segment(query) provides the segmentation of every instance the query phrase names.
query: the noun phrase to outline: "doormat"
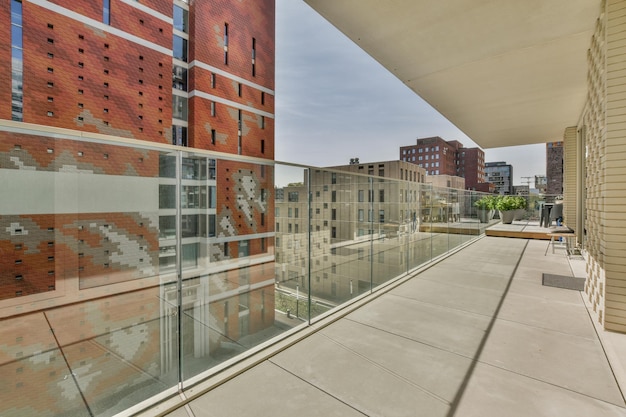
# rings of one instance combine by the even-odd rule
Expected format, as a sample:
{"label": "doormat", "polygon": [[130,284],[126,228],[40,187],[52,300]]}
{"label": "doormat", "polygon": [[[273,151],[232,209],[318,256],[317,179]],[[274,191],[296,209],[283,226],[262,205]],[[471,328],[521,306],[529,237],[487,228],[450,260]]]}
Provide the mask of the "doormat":
{"label": "doormat", "polygon": [[544,286],[548,286],[579,291],[584,291],[585,278],[581,278],[568,276],[542,273],[542,283]]}

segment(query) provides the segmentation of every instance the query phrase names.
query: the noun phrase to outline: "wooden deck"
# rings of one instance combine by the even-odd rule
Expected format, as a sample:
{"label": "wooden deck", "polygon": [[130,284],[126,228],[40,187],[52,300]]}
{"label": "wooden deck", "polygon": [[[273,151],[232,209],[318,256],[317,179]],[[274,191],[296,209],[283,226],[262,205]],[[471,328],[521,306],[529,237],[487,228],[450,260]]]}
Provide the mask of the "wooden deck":
{"label": "wooden deck", "polygon": [[525,239],[546,240],[550,240],[549,234],[554,232],[557,226],[553,226],[548,228],[539,226],[539,221],[534,221],[522,220],[520,221],[515,221],[511,224],[496,223],[488,227],[485,232],[486,236],[501,237],[520,238]]}

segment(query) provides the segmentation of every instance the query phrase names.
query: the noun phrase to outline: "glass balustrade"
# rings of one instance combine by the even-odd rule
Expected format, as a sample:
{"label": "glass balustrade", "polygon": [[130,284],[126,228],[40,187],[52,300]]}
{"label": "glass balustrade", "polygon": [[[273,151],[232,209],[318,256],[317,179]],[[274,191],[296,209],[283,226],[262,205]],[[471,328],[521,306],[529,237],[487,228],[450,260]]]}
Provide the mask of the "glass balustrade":
{"label": "glass balustrade", "polygon": [[289,329],[308,326],[337,307],[350,302],[478,237],[488,224],[480,222],[475,204],[480,193],[433,187],[426,184],[335,169],[326,169],[133,141],[112,141],[100,136],[78,135],[2,127],[0,137],[0,414],[4,416],[55,416],[78,415],[107,416],[138,410],[194,384],[239,359],[264,342],[280,339]]}

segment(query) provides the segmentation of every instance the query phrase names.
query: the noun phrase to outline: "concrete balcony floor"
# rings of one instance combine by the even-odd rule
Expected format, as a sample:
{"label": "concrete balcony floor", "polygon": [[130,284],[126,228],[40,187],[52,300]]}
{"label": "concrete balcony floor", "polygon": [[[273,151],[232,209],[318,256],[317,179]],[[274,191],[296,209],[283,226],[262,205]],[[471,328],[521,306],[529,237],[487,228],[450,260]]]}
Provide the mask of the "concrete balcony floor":
{"label": "concrete balcony floor", "polygon": [[542,286],[542,273],[576,276],[584,275],[584,261],[569,260],[561,250],[544,256],[547,241],[486,237],[403,282],[376,295],[373,299],[294,344],[278,352],[207,392],[198,395],[191,401],[167,415],[172,417],[237,416],[427,416],[431,417],[470,416],[626,416],[624,397],[617,381],[623,381],[626,352],[626,335],[606,333],[596,327],[586,306],[584,294],[574,290]]}

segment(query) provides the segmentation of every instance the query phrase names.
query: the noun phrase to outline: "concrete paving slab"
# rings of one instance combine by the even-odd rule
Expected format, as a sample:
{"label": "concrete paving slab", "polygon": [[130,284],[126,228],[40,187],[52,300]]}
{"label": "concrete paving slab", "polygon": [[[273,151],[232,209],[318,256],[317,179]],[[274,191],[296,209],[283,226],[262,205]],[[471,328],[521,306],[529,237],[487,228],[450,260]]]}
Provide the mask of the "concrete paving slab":
{"label": "concrete paving slab", "polygon": [[590,339],[503,320],[496,320],[479,360],[483,362],[552,384],[598,399],[622,406],[624,403],[598,339]]}
{"label": "concrete paving slab", "polygon": [[530,297],[509,292],[506,297],[499,313],[498,318],[525,324],[541,328],[553,330],[573,335],[590,338],[595,338],[596,334],[579,292],[571,290],[558,289],[562,291],[569,291],[578,296],[578,300],[571,302],[558,301],[540,297]]}
{"label": "concrete paving slab", "polygon": [[287,417],[347,416],[356,416],[363,417],[360,413],[349,406],[270,362],[266,361],[193,401],[189,405],[195,417],[225,417],[258,416]]}
{"label": "concrete paving slab", "polygon": [[570,303],[575,303],[581,300],[581,295],[579,291],[566,290],[559,288],[544,286],[541,283],[541,279],[539,276],[539,279],[534,281],[528,280],[513,279],[508,294],[514,294],[522,296],[528,296],[543,299],[549,301],[563,302]]}
{"label": "concrete paving slab", "polygon": [[479,363],[475,368],[459,405],[451,415],[458,417],[552,417],[559,416],[578,417],[626,417],[626,409],[603,401],[599,400],[541,381],[488,365]]}
{"label": "concrete paving slab", "polygon": [[[287,370],[315,387],[368,416],[401,416],[416,415],[438,417],[447,416],[449,406],[446,402],[425,391],[405,378],[350,350],[322,335],[316,334],[299,343],[296,348],[288,349],[269,360]],[[318,411],[317,415],[327,415]]]}
{"label": "concrete paving slab", "polygon": [[322,330],[322,334],[361,356],[408,380],[425,390],[449,402],[453,400],[472,362],[471,359],[439,349],[396,335],[348,320],[342,320]]}
{"label": "concrete paving slab", "polygon": [[398,335],[455,353],[471,357],[475,354],[489,324],[491,318],[485,316],[424,303],[392,295],[386,295],[369,304],[366,308],[360,309],[347,316],[351,320]]}
{"label": "concrete paving slab", "polygon": [[468,285],[461,285],[421,279],[414,279],[395,289],[389,293],[391,294],[419,301],[490,316],[494,314],[502,297],[502,291],[495,291],[471,286],[468,279]]}
{"label": "concrete paving slab", "polygon": [[513,271],[513,267],[505,266],[499,268],[488,265],[484,265],[477,267],[466,264],[465,266],[459,265],[438,265],[436,269],[431,269],[426,271],[422,274],[420,274],[419,279],[436,281],[446,284],[452,284],[470,286],[478,288],[498,291],[503,292],[509,281],[510,276]]}

